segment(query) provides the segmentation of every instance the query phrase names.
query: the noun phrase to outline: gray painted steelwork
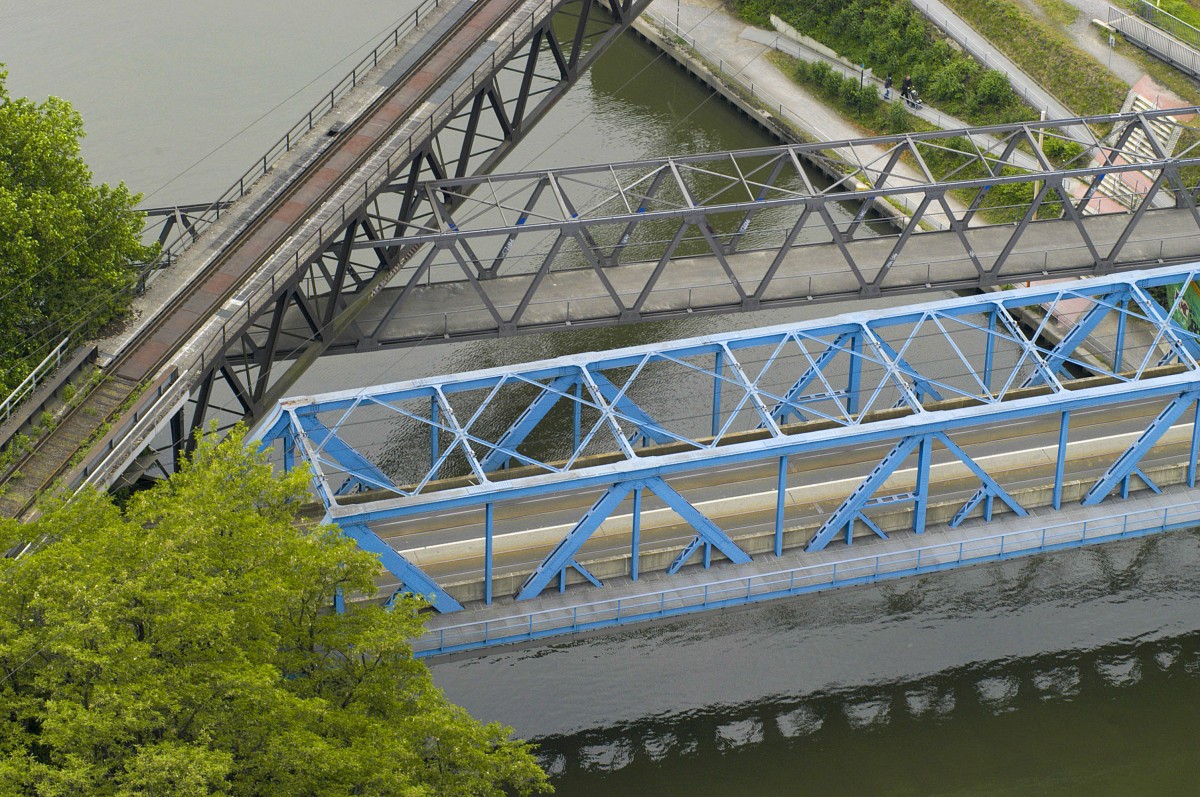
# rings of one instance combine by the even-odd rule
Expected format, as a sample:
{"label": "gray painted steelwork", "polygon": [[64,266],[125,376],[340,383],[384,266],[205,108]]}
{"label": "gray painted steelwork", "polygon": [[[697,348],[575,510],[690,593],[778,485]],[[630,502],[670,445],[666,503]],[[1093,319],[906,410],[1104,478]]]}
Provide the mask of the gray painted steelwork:
{"label": "gray painted steelwork", "polygon": [[[349,240],[337,263],[365,264],[384,253],[403,250],[407,257],[389,285],[366,302],[351,328],[340,330],[327,351],[351,351],[586,326],[600,326],[695,313],[738,311],[859,297],[1014,284],[1045,277],[1094,275],[1200,258],[1195,185],[1185,183],[1186,169],[1200,164],[1194,135],[1179,153],[1169,155],[1188,112],[1149,112],[678,157],[418,183],[402,188],[411,219],[395,236]],[[900,232],[871,238],[862,235],[870,207],[908,207]],[[287,340],[311,334],[312,326],[299,312],[283,317],[278,356],[292,356]],[[1105,181],[1130,187],[1132,206],[1117,204],[1098,191]],[[846,176],[821,189],[816,163],[844,168]],[[855,203],[857,214],[849,224],[834,223],[830,203]],[[1107,130],[1083,148],[1064,131],[1069,129]],[[855,163],[834,162],[825,152],[834,147],[865,154]],[[999,195],[1014,197],[1012,207],[990,207]],[[1003,211],[1016,223],[989,224]],[[1166,135],[1151,120],[1172,119]],[[315,293],[308,298],[318,308],[326,299]]]}

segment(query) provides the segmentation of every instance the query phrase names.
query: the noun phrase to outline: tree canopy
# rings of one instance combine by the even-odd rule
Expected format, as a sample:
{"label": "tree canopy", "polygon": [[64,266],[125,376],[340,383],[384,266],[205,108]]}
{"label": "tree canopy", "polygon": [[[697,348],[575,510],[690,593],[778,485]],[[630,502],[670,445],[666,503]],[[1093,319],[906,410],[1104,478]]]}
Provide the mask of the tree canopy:
{"label": "tree canopy", "polygon": [[142,215],[133,209],[141,199],[124,186],[92,185],[92,175],[80,153],[80,139],[84,136],[81,117],[67,101],[52,96],[39,104],[28,99],[10,97],[6,87],[7,74],[0,63],[0,265],[0,392],[15,385],[65,333],[77,328],[82,337],[97,331],[126,311],[138,263],[147,260],[153,251],[141,244]]}
{"label": "tree canopy", "polygon": [[177,474],[118,507],[108,495],[92,493],[52,507],[32,525],[0,520],[0,545],[35,539],[41,544],[20,559],[0,559],[0,793],[21,795],[272,795],[487,795],[545,790],[548,782],[526,744],[510,739],[509,728],[477,722],[445,698],[406,642],[422,630],[418,601],[402,597],[390,611],[376,602],[349,600],[344,614],[330,611],[335,595],[373,596],[379,563],[330,526],[301,523],[296,512],[306,494],[304,471],[277,477],[259,455],[246,450],[240,431],[219,443],[205,440]]}

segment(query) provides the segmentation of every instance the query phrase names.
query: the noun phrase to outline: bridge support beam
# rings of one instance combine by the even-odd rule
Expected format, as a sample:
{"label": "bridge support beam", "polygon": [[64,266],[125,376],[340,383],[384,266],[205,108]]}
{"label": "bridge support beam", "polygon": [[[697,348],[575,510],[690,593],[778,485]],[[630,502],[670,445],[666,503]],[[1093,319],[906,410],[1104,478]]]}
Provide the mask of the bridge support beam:
{"label": "bridge support beam", "polygon": [[1117,486],[1122,486],[1123,497],[1127,496],[1130,478],[1136,474],[1149,486],[1156,490],[1156,486],[1138,468],[1140,461],[1174,423],[1200,396],[1200,390],[1190,390],[1175,397],[1159,414],[1151,424],[1086,493],[1081,502],[1085,506],[1100,504]]}
{"label": "bridge support beam", "polygon": [[379,556],[384,568],[398,579],[406,591],[422,596],[439,612],[446,613],[462,610],[462,605],[447,593],[431,578],[401,555],[363,524],[346,524],[341,527],[343,532],[362,548]]}

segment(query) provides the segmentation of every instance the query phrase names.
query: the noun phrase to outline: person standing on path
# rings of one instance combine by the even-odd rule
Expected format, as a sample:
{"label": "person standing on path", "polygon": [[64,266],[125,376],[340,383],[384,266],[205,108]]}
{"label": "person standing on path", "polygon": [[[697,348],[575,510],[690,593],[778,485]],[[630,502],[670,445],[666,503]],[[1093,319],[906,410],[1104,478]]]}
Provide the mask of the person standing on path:
{"label": "person standing on path", "polygon": [[893,82],[892,76],[890,70],[886,75],[884,82],[884,100],[890,100],[890,93]]}
{"label": "person standing on path", "polygon": [[912,82],[911,75],[906,75],[902,83],[902,89],[901,87],[900,97],[910,103],[912,103],[912,97],[911,93],[913,84]]}

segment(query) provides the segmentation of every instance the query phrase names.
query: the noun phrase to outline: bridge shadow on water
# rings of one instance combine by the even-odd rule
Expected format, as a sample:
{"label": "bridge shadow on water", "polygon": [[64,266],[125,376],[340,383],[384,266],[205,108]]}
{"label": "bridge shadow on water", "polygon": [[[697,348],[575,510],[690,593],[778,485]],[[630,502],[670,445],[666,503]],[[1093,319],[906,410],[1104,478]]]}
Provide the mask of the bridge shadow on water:
{"label": "bridge shadow on water", "polygon": [[[507,652],[435,666],[435,675],[452,697],[533,734],[560,795],[1009,794],[1192,794],[1200,767],[1194,748],[1200,721],[1200,618],[1194,608],[1200,581],[1200,532],[1189,531],[938,575],[903,583],[851,590]],[[508,711],[463,689],[462,677],[509,695],[525,707]]]}

